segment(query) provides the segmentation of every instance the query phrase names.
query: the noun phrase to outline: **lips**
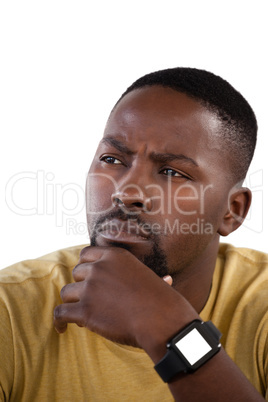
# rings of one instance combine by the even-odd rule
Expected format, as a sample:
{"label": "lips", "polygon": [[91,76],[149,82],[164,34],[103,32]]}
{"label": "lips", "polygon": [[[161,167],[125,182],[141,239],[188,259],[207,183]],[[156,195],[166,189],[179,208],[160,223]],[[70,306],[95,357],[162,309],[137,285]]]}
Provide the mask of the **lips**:
{"label": "lips", "polygon": [[150,231],[148,225],[143,225],[139,224],[136,220],[128,219],[129,220],[111,219],[113,220],[108,220],[103,223],[98,229],[98,235],[108,240],[115,242],[132,243],[148,241],[150,236]]}

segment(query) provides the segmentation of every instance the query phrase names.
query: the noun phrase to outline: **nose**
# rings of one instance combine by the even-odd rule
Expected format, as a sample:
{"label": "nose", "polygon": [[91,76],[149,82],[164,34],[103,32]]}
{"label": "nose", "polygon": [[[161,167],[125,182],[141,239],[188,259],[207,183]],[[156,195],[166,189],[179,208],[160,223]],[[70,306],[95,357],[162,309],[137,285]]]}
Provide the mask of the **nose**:
{"label": "nose", "polygon": [[125,213],[129,213],[150,212],[152,209],[152,202],[150,198],[145,195],[143,191],[135,186],[135,188],[125,188],[124,191],[118,191],[111,196],[113,205],[120,207]]}

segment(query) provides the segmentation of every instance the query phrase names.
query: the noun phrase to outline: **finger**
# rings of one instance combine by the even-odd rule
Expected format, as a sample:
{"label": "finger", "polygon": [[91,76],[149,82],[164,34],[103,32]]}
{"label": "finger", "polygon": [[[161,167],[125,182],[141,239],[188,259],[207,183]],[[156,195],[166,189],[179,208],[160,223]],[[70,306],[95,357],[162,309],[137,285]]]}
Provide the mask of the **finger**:
{"label": "finger", "polygon": [[58,306],[54,309],[54,326],[57,332],[61,334],[65,332],[67,328],[68,323],[75,323],[80,326],[84,326],[82,320],[81,314],[80,311],[81,311],[79,303],[65,303]]}
{"label": "finger", "polygon": [[172,286],[173,280],[171,276],[169,275],[167,275],[162,278],[162,279],[171,286]]}
{"label": "finger", "polygon": [[90,263],[81,263],[74,267],[72,274],[75,281],[78,282],[84,281],[87,275],[88,275],[91,268]]}
{"label": "finger", "polygon": [[96,261],[101,258],[104,253],[106,248],[104,247],[98,247],[88,246],[83,249],[82,249],[80,253],[79,264],[87,262],[92,262]]}
{"label": "finger", "polygon": [[81,283],[72,283],[64,286],[61,290],[60,294],[61,298],[64,303],[71,303],[79,301],[82,289],[83,284]]}

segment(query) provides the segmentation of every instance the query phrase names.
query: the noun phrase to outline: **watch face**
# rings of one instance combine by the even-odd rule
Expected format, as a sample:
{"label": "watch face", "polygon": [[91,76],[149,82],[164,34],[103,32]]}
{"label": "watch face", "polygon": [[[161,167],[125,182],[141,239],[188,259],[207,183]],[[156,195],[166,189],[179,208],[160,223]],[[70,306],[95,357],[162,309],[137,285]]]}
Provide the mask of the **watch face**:
{"label": "watch face", "polygon": [[209,334],[208,330],[205,325],[198,320],[196,320],[193,322],[183,330],[169,343],[168,347],[173,349],[180,357],[184,361],[185,365],[185,371],[194,371],[207,361],[211,357],[220,350],[220,343]]}
{"label": "watch face", "polygon": [[204,356],[210,352],[212,348],[209,344],[203,337],[195,327],[185,336],[180,340],[175,343],[175,345],[179,350],[185,358],[192,366],[200,360]]}

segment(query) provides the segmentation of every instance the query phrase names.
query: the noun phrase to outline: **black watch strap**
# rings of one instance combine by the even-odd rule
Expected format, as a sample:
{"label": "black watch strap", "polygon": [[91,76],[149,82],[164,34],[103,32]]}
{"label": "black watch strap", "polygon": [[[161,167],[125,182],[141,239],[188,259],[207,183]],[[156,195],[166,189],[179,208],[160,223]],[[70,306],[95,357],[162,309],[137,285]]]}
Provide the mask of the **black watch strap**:
{"label": "black watch strap", "polygon": [[177,374],[184,371],[185,369],[185,365],[183,361],[178,359],[178,356],[176,352],[171,349],[166,353],[166,354],[163,359],[158,362],[154,367],[157,372],[160,376],[164,382],[168,382]]}
{"label": "black watch strap", "polygon": [[214,337],[215,341],[219,343],[220,339],[222,335],[220,331],[218,329],[211,321],[206,321],[208,322],[203,322],[202,325],[203,325],[210,331],[210,335]]}

